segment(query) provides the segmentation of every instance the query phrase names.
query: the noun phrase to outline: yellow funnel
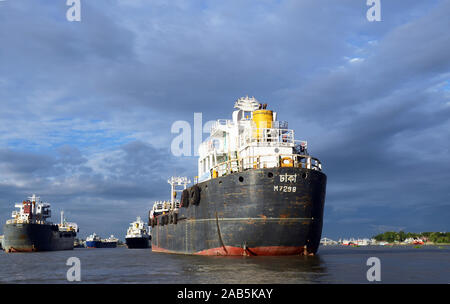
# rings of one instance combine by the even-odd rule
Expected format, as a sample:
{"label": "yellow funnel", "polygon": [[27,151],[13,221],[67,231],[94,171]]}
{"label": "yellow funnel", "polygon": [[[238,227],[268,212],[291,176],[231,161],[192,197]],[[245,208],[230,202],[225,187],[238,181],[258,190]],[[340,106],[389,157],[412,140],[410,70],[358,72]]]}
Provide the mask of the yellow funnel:
{"label": "yellow funnel", "polygon": [[255,122],[257,130],[256,129],[253,133],[253,137],[256,138],[260,139],[262,137],[263,131],[262,129],[267,128],[272,128],[273,118],[273,111],[269,110],[255,110],[253,113],[253,121]]}

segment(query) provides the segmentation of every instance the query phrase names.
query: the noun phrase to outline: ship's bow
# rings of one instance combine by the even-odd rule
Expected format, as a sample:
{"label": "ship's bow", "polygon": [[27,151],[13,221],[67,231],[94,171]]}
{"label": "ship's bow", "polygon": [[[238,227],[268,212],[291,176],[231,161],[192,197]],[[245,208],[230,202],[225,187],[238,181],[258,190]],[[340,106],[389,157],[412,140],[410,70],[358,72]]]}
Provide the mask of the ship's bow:
{"label": "ship's bow", "polygon": [[197,204],[191,204],[186,208],[180,208],[177,223],[167,223],[162,215],[158,220],[158,224],[153,235],[153,247],[155,251],[184,253],[206,255],[280,255],[315,254],[320,243],[326,186],[326,175],[319,171],[300,168],[271,168],[244,171],[213,179],[199,184],[200,198]]}

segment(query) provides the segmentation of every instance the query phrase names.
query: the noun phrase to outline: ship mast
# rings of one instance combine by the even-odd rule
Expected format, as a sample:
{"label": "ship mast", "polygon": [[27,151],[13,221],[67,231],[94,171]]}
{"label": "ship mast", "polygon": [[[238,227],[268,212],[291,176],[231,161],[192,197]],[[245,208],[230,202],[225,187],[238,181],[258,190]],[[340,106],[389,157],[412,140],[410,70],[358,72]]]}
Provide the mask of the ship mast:
{"label": "ship mast", "polygon": [[39,202],[40,201],[40,197],[36,196],[36,194],[34,194],[30,197],[28,197],[29,200],[32,204],[31,211],[31,215],[32,217],[35,213],[36,215],[36,202]]}
{"label": "ship mast", "polygon": [[[174,206],[176,196],[176,192],[181,192],[188,187],[186,186],[192,182],[186,178],[188,177],[171,177],[168,181],[168,182],[171,186],[171,205]],[[176,187],[177,186],[183,186],[183,189],[181,190],[177,190]]]}

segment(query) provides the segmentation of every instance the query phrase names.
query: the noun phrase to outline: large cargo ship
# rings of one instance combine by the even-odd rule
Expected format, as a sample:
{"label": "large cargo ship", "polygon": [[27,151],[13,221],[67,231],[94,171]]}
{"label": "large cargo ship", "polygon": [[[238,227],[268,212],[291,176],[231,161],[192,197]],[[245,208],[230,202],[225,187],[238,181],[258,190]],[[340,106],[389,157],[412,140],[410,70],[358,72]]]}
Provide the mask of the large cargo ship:
{"label": "large cargo ship", "polygon": [[116,238],[112,235],[108,238],[107,239],[103,239],[95,233],[93,233],[93,234],[87,237],[86,240],[85,244],[86,248],[115,248],[117,247],[118,239]]}
{"label": "large cargo ship", "polygon": [[77,224],[66,222],[63,211],[61,214],[61,224],[53,224],[47,220],[51,215],[50,204],[42,202],[38,196],[34,195],[21,203],[15,205],[19,210],[12,211],[12,219],[8,220],[3,227],[4,236],[3,243],[5,252],[24,252],[45,251],[68,250],[72,250],[74,246],[74,238],[79,230]]}
{"label": "large cargo ship", "polygon": [[[152,227],[152,250],[159,252],[206,255],[312,255],[317,252],[321,237],[326,186],[326,176],[322,171],[322,165],[318,159],[309,155],[306,141],[295,140],[294,131],[288,128],[288,122],[277,121],[277,113],[267,109],[267,104],[261,104],[254,98],[245,97],[237,100],[231,120],[219,120],[212,126],[210,137],[199,146],[198,178],[190,188],[187,179],[171,179],[171,200],[166,202],[156,202],[149,214],[149,222]],[[176,192],[182,192],[180,201],[176,200]],[[175,190],[176,186],[183,186],[183,190]]]}
{"label": "large cargo ship", "polygon": [[137,217],[136,221],[132,222],[127,230],[127,233],[125,238],[127,247],[130,249],[149,248],[150,246],[150,236],[147,231],[145,223],[141,219],[140,217]]}

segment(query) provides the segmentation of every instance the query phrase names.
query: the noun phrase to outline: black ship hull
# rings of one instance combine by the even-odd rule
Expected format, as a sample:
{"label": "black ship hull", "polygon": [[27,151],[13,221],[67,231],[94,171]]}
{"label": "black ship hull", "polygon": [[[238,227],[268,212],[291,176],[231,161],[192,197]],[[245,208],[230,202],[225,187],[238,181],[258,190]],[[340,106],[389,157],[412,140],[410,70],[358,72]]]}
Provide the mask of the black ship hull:
{"label": "black ship hull", "polygon": [[148,237],[137,237],[135,238],[126,238],[126,244],[129,249],[134,249],[149,248],[150,246],[150,241]]}
{"label": "black ship hull", "polygon": [[117,246],[117,242],[98,241],[86,241],[86,248],[116,248]]}
{"label": "black ship hull", "polygon": [[77,233],[73,232],[61,232],[58,230],[58,226],[49,224],[25,224],[6,224],[3,226],[4,236],[3,244],[5,252],[24,252],[47,251],[68,250],[72,250],[74,246],[74,239]]}
{"label": "black ship hull", "polygon": [[284,255],[315,254],[319,247],[322,230],[324,205],[326,186],[326,175],[319,171],[302,168],[282,168],[254,169],[216,178],[197,184],[198,194],[190,188],[189,207],[182,206],[176,215],[170,214],[161,215],[150,221],[152,225],[152,250],[158,252],[205,255]]}

